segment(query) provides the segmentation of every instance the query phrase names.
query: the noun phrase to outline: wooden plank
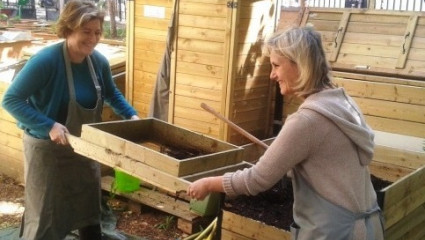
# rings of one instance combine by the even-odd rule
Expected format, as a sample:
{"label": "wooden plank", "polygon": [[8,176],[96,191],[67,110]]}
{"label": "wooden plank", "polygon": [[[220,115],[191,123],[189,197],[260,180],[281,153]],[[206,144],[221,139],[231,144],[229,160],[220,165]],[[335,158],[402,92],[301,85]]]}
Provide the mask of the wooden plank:
{"label": "wooden plank", "polygon": [[371,173],[375,176],[390,182],[395,182],[401,178],[406,176],[410,174],[412,171],[412,169],[403,167],[401,167],[398,165],[391,164],[387,163],[383,163],[375,161],[372,161],[370,165],[369,166]]}
{"label": "wooden plank", "polygon": [[421,205],[425,204],[425,187],[424,183],[425,175],[425,167],[421,167],[412,173],[400,179],[396,182],[382,191],[385,191],[384,204],[385,224],[387,228],[399,221],[410,213],[415,209]]}
{"label": "wooden plank", "polygon": [[223,17],[223,18],[227,17],[227,9],[226,9],[224,4],[220,4],[214,3],[214,4],[198,2],[189,2],[185,1],[180,3],[179,8],[179,14],[199,16],[218,17]]}
{"label": "wooden plank", "polygon": [[235,233],[250,238],[248,239],[263,240],[290,240],[291,236],[290,232],[270,226],[248,218],[232,213],[228,211],[223,211],[222,228]]}
{"label": "wooden plank", "polygon": [[178,118],[178,117],[186,119],[191,119],[195,121],[199,121],[205,123],[219,124],[219,120],[216,117],[209,113],[203,110],[199,109],[190,109],[182,107],[179,107],[178,104],[175,108],[175,117]]}
{"label": "wooden plank", "polygon": [[215,90],[219,91],[223,89],[222,83],[222,79],[219,78],[202,76],[202,77],[190,74],[180,73],[176,73],[176,76],[179,84],[184,85],[201,88],[207,88],[205,89]]}
{"label": "wooden plank", "polygon": [[[425,223],[425,204],[421,205],[423,206],[420,206],[413,211],[405,217],[400,221],[389,228],[385,230],[385,239],[390,240],[394,240],[403,239],[403,237],[407,237],[415,228],[420,227],[421,229],[425,229],[423,227]],[[421,239],[419,238],[407,238],[410,239]]]}
{"label": "wooden plank", "polygon": [[130,158],[114,152],[74,136],[70,136],[68,139],[75,152],[97,161],[110,167],[115,168],[128,174],[168,191],[175,193],[182,190],[186,190],[189,185],[189,183],[169,174]]}
{"label": "wooden plank", "polygon": [[176,101],[178,106],[186,108],[190,108],[196,110],[200,110],[200,107],[201,103],[204,103],[214,109],[218,109],[220,107],[220,103],[216,101],[214,101],[207,99],[202,99],[184,96],[178,95],[176,95]]}
{"label": "wooden plank", "polygon": [[225,37],[225,31],[223,30],[219,30],[209,29],[194,27],[183,26],[179,26],[177,30],[179,38],[190,39],[195,39],[207,41],[222,42]]}
{"label": "wooden plank", "polygon": [[222,67],[223,65],[223,56],[221,55],[208,53],[194,52],[190,51],[180,50],[177,54],[177,60],[179,61],[191,63],[201,64],[211,66]]}
{"label": "wooden plank", "polygon": [[412,122],[401,120],[391,119],[383,117],[369,116],[365,115],[366,121],[373,129],[381,131],[385,131],[391,133],[411,136],[425,138],[425,134],[423,129],[425,129],[425,124]]}
{"label": "wooden plank", "polygon": [[195,98],[207,100],[218,101],[222,100],[219,98],[222,96],[222,92],[218,90],[212,90],[208,89],[189,86],[180,84],[176,84],[175,94],[177,95]]}
{"label": "wooden plank", "polygon": [[346,32],[345,36],[344,37],[344,43],[367,45],[370,44],[376,46],[398,47],[399,47],[403,40],[403,36],[394,35],[390,35],[371,33],[362,33]]}
{"label": "wooden plank", "polygon": [[24,183],[24,166],[23,153],[20,151],[13,149],[2,144],[0,144],[0,172],[17,180],[22,183]]}
{"label": "wooden plank", "polygon": [[376,75],[369,74],[355,73],[336,71],[331,71],[334,76],[334,77],[338,77],[357,80],[361,80],[375,82],[387,83],[391,83],[409,86],[425,87],[425,82],[412,79],[397,77],[392,77]]}
{"label": "wooden plank", "polygon": [[193,39],[187,39],[179,38],[177,41],[180,50],[186,50],[190,51],[206,53],[217,54],[223,54],[224,52],[224,44],[221,42],[216,42],[208,41]]}
{"label": "wooden plank", "polygon": [[183,26],[194,27],[210,29],[220,30],[224,30],[224,26],[226,26],[226,18],[224,17],[220,17],[200,16],[195,16],[189,15],[179,14],[179,26]]}
{"label": "wooden plank", "polygon": [[355,97],[367,98],[381,100],[391,101],[395,102],[412,104],[419,105],[425,105],[425,87],[408,86],[399,84],[391,83],[381,83],[368,81],[364,81],[353,79],[335,77],[333,82],[344,88],[350,96]]}
{"label": "wooden plank", "polygon": [[403,148],[394,148],[380,145],[376,145],[375,147],[373,159],[378,162],[384,163],[388,163],[404,167],[413,169],[413,170],[425,165],[425,153],[409,151]]}
{"label": "wooden plank", "polygon": [[176,71],[179,73],[193,74],[194,75],[209,77],[214,77],[222,79],[224,76],[224,71],[223,67],[214,66],[210,65],[206,65],[193,63],[183,62],[177,62],[176,67]]}
{"label": "wooden plank", "polygon": [[226,229],[221,229],[221,234],[220,239],[223,240],[251,240],[252,238],[247,237],[233,232]]}
{"label": "wooden plank", "polygon": [[112,189],[114,178],[110,176],[102,177],[101,182],[102,189],[111,192],[120,196],[123,196],[129,199],[164,212],[168,213],[177,217],[182,218],[189,221],[194,221],[200,217],[190,211],[190,206],[188,202],[184,201],[180,198],[172,197],[158,191],[143,187],[139,190],[129,193],[125,193],[117,191]]}
{"label": "wooden plank", "polygon": [[23,145],[22,138],[20,137],[13,136],[6,133],[0,131],[0,145],[3,145],[17,150],[22,151],[23,147]]}
{"label": "wooden plank", "polygon": [[340,54],[353,54],[370,56],[381,57],[393,57],[397,55],[399,51],[399,47],[383,46],[379,45],[367,44],[358,44],[348,43],[344,42],[341,47],[340,52]]}
{"label": "wooden plank", "polygon": [[375,143],[379,145],[390,147],[398,149],[403,149],[409,151],[413,153],[425,154],[424,141],[424,139],[422,138],[411,136],[404,135],[400,134],[396,134],[390,133],[386,131],[378,131],[374,130],[375,136]]}
{"label": "wooden plank", "polygon": [[332,62],[336,61],[339,54],[344,36],[347,29],[348,22],[350,21],[350,17],[351,13],[349,12],[344,12],[340,22],[338,28],[334,42],[334,44],[332,52],[328,58],[329,61]]}
{"label": "wooden plank", "polygon": [[407,55],[408,57],[411,47],[412,40],[415,32],[418,20],[418,15],[414,15],[409,18],[409,19],[404,37],[404,41],[400,50],[398,60],[396,67],[401,69],[404,68],[407,60]]}
{"label": "wooden plank", "polygon": [[[175,126],[155,119],[146,119],[135,121],[119,121],[86,125],[83,125],[81,137],[85,140],[142,163],[151,166],[174,176],[182,176],[190,174],[236,163],[240,161],[241,150],[230,144],[181,128]],[[180,159],[171,155],[155,151],[139,144],[147,141],[156,141],[171,148],[182,148],[188,150],[197,150],[198,154]]]}
{"label": "wooden plank", "polygon": [[183,127],[199,133],[203,134],[219,139],[219,124],[209,123],[203,122],[200,120],[184,118],[178,115],[174,117],[174,124],[177,126]]}

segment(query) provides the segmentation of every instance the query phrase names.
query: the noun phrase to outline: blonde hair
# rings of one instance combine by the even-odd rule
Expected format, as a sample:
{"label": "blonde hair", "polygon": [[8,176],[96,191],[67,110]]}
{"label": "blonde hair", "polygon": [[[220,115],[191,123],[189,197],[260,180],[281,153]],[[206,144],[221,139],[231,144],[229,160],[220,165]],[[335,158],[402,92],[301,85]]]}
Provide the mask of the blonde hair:
{"label": "blonde hair", "polygon": [[76,0],[70,0],[66,5],[58,20],[56,30],[57,28],[57,36],[60,38],[65,38],[71,33],[89,21],[97,19],[100,20],[101,26],[102,27],[104,20],[104,12],[99,10],[92,2]]}
{"label": "blonde hair", "polygon": [[294,86],[291,86],[294,92],[294,95],[305,98],[314,93],[322,90],[326,88],[333,88],[336,86],[331,82],[332,78],[330,74],[330,67],[325,55],[322,45],[321,37],[319,33],[310,28],[292,28],[282,32],[277,32],[270,37],[265,43],[264,48],[265,52],[268,56],[272,52],[287,58],[298,66],[299,77],[295,82]]}

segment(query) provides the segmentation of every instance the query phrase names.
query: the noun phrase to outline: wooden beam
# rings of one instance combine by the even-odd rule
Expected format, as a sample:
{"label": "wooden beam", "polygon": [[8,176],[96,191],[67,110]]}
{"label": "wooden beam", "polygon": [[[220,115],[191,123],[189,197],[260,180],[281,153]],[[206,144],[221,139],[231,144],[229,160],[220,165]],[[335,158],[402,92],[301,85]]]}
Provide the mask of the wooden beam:
{"label": "wooden beam", "polygon": [[409,18],[409,19],[405,34],[404,35],[404,40],[400,49],[399,55],[397,63],[396,68],[402,69],[405,67],[406,63],[411,47],[410,48],[418,21],[418,15],[414,15]]}

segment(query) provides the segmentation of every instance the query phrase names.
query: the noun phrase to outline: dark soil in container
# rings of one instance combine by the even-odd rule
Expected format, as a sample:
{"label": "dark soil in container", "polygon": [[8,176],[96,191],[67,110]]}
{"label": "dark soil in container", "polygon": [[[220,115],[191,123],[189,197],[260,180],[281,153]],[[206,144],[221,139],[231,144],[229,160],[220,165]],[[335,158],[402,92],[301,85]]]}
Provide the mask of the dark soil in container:
{"label": "dark soil in container", "polygon": [[[223,208],[225,210],[245,217],[265,223],[265,224],[289,231],[289,227],[293,221],[292,205],[294,200],[293,195],[292,183],[289,179],[288,181],[279,182],[272,188],[265,192],[261,193],[256,196],[240,196],[234,199],[226,199]],[[391,184],[391,182],[381,179],[372,175],[372,183],[376,191],[380,190]]]}

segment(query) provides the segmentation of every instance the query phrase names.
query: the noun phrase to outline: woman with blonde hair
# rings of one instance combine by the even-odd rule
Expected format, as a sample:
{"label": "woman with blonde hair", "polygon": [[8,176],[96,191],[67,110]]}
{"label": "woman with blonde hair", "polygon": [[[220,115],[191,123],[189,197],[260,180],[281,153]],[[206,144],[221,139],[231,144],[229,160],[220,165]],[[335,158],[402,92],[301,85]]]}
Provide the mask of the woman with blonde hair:
{"label": "woman with blonde hair", "polygon": [[57,23],[57,35],[65,41],[46,47],[31,57],[16,77],[4,95],[2,106],[14,117],[18,120],[18,126],[24,130],[23,138],[25,161],[25,210],[21,230],[22,239],[35,240],[63,240],[70,231],[79,229],[80,239],[101,240],[100,211],[101,194],[100,183],[100,169],[98,163],[74,153],[65,136],[69,133],[80,137],[82,124],[100,122],[104,102],[110,105],[116,113],[127,119],[138,119],[137,113],[126,101],[114,84],[108,60],[100,53],[94,49],[101,37],[104,14],[91,2],[73,0],[67,3]]}
{"label": "woman with blonde hair", "polygon": [[278,32],[265,42],[265,49],[269,54],[272,67],[270,78],[279,83],[281,95],[295,95],[305,100],[296,112],[290,115],[276,138],[264,154],[253,167],[220,176],[204,178],[194,182],[187,189],[188,194],[195,199],[202,199],[211,192],[224,192],[231,197],[239,195],[255,195],[272,187],[288,173],[292,179],[294,199],[293,214],[294,222],[291,228],[293,239],[306,240],[330,239],[356,239],[379,240],[383,239],[382,215],[372,183],[368,166],[372,159],[374,146],[372,130],[368,127],[360,110],[351,97],[347,95],[343,88],[338,88],[333,84],[328,63],[322,45],[320,33],[308,28],[293,28],[283,32]]}

